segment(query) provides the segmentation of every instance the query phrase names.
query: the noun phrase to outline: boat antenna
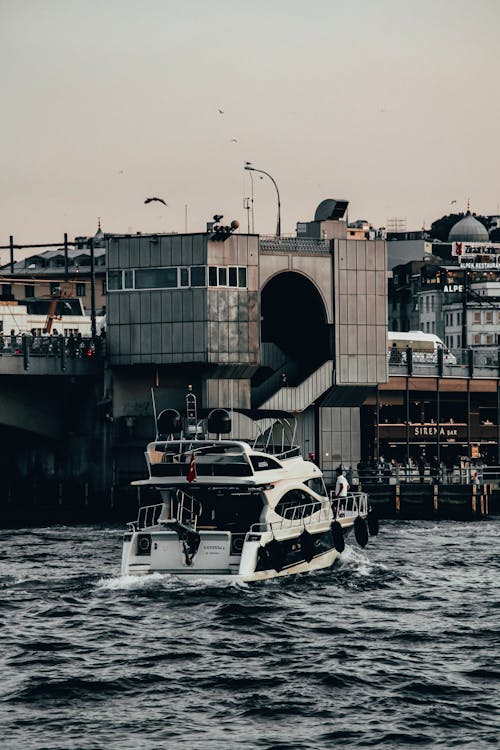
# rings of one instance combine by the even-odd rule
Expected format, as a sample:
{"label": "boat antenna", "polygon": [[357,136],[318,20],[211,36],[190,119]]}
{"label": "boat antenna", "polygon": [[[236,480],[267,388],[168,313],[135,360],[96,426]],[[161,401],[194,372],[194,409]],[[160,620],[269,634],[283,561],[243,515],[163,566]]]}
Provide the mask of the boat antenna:
{"label": "boat antenna", "polygon": [[155,440],[159,439],[158,431],[157,418],[157,414],[155,400],[154,389],[155,388],[151,387],[151,392],[153,411],[155,425],[156,435]]}

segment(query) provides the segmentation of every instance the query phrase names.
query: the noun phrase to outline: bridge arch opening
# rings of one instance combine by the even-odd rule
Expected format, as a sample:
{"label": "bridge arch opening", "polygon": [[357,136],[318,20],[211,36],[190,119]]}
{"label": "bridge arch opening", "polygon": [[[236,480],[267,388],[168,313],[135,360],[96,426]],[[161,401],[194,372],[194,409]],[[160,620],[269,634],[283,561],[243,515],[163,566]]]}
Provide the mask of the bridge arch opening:
{"label": "bridge arch opening", "polygon": [[332,356],[332,326],[328,325],[325,306],[318,290],[312,282],[301,274],[294,272],[283,272],[272,278],[261,290],[261,339],[263,343],[274,343],[285,355],[288,360],[296,362],[302,375],[312,372],[321,364]]}

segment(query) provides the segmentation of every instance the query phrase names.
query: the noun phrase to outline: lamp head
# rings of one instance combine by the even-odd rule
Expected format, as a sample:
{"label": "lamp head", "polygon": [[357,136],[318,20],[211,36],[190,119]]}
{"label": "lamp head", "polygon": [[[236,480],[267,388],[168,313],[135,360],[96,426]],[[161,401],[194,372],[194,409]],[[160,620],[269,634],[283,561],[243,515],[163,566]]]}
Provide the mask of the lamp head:
{"label": "lamp head", "polygon": [[250,162],[245,162],[244,170],[254,171],[255,168],[254,168]]}

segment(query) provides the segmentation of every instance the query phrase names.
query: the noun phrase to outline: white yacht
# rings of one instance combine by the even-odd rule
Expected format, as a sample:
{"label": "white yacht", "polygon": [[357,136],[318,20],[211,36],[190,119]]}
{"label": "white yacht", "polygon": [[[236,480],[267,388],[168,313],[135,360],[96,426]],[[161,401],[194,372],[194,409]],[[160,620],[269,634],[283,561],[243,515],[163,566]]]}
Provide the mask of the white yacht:
{"label": "white yacht", "polygon": [[[304,460],[295,442],[296,420],[287,413],[279,411],[214,409],[204,418],[196,413],[196,397],[189,392],[185,418],[176,410],[163,410],[156,420],[157,438],[147,446],[146,455],[149,477],[131,484],[158,490],[163,502],[139,508],[137,520],[129,524],[124,536],[121,571],[124,576],[158,572],[176,575],[223,576],[249,582],[331,567],[345,547],[344,536],[353,528],[358,542],[365,547],[369,533],[377,534],[378,522],[369,512],[366,494],[361,492],[337,499],[328,495],[320,469],[312,462]],[[231,417],[250,419],[262,427],[254,439],[235,439],[231,438]]]}

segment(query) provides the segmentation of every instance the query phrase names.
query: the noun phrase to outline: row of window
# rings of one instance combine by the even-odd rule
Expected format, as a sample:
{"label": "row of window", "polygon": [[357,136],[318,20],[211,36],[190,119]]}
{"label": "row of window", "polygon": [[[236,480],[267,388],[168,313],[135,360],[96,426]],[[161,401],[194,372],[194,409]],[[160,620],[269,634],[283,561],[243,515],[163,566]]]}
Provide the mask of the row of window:
{"label": "row of window", "polygon": [[208,272],[208,287],[224,287],[247,288],[247,267],[223,267],[213,266],[207,267],[201,266],[184,267],[168,267],[121,270],[109,270],[107,276],[107,288],[108,292],[126,290],[143,290],[177,288],[202,287],[207,287],[207,270]]}
{"label": "row of window", "polygon": [[[477,333],[468,338],[469,342],[476,346],[496,346],[500,345],[500,334],[489,333],[483,334]],[[452,349],[455,348],[460,349],[462,345],[462,339],[461,335],[451,335],[445,337],[445,342],[448,348]]]}
{"label": "row of window", "polygon": [[[35,285],[24,285],[24,299],[35,298]],[[86,283],[77,283],[75,287],[75,293],[77,297],[84,297],[86,293]],[[2,296],[7,297],[12,296],[12,284],[2,284]],[[50,294],[54,294],[59,290],[61,285],[60,282],[52,282],[50,285]],[[103,282],[103,293],[105,293],[105,285]]]}

